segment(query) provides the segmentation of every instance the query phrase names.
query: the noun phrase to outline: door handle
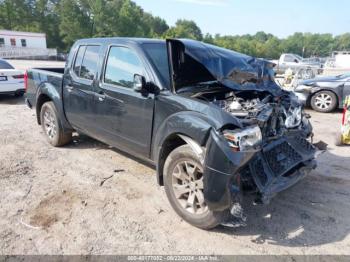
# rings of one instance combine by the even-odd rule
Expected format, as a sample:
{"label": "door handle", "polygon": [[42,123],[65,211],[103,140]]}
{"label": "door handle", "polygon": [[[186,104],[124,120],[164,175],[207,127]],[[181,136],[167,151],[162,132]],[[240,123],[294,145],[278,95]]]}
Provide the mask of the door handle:
{"label": "door handle", "polygon": [[96,93],[95,95],[98,99],[98,101],[102,102],[106,99],[104,98],[106,97],[104,93]]}
{"label": "door handle", "polygon": [[67,85],[66,88],[69,93],[73,91],[74,87],[73,89],[73,86],[71,86]]}

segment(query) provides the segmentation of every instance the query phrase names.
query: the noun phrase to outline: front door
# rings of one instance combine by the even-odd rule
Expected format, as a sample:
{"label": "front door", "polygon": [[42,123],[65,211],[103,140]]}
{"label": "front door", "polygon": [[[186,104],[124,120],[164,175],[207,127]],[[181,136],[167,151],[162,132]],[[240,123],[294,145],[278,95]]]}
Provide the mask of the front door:
{"label": "front door", "polygon": [[96,109],[95,122],[100,131],[100,139],[108,143],[131,153],[135,153],[139,156],[145,157],[149,157],[153,122],[154,98],[154,94],[142,94],[133,90],[134,76],[136,74],[144,76],[149,82],[144,65],[136,51],[127,47],[119,46],[111,46],[107,52],[108,52],[98,91],[95,96],[95,107]]}
{"label": "front door", "polygon": [[63,93],[64,105],[66,116],[71,125],[78,130],[88,134],[93,130],[94,120],[94,95],[96,87],[96,77],[98,66],[100,46],[94,45],[81,45],[78,50],[75,60],[69,73],[64,79],[63,88]]}

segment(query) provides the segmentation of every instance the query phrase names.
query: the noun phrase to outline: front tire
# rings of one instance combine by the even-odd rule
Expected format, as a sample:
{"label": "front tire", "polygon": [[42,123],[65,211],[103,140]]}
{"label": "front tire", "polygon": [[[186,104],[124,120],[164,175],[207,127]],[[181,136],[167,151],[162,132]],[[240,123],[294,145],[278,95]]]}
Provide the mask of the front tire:
{"label": "front tire", "polygon": [[59,147],[68,144],[72,139],[72,133],[64,133],[64,131],[61,125],[61,123],[59,119],[57,111],[53,103],[54,102],[47,102],[45,103],[44,103],[41,109],[40,115],[41,125],[48,141],[52,146]]}
{"label": "front tire", "polygon": [[329,91],[322,91],[315,93],[311,98],[311,107],[316,111],[326,113],[332,112],[336,107],[337,105],[337,98],[335,94],[333,92]]}
{"label": "front tire", "polygon": [[203,167],[198,158],[189,145],[183,145],[172,151],[167,158],[164,167],[164,185],[166,194],[171,205],[178,215],[190,224],[203,229],[211,229],[222,223],[225,212],[214,212],[210,210],[205,202],[203,191]]}

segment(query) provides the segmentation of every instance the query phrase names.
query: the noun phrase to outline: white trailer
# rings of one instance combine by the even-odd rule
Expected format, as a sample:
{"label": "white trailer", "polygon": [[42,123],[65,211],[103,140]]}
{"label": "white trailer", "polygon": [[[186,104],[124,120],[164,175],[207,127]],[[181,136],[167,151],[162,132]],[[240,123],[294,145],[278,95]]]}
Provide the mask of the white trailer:
{"label": "white trailer", "polygon": [[46,35],[44,33],[22,32],[18,31],[0,30],[0,57],[5,58],[35,57],[56,56],[58,52],[54,49],[47,49]]}
{"label": "white trailer", "polygon": [[46,39],[46,34],[42,33],[22,32],[18,31],[0,30],[0,47],[7,47],[40,48],[45,49],[47,48]]}

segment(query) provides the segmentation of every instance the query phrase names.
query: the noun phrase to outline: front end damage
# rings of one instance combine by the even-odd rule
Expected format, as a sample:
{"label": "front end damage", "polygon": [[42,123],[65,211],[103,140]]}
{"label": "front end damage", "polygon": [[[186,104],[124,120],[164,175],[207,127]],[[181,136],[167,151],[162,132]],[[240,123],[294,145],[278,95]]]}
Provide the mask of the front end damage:
{"label": "front end damage", "polygon": [[[231,210],[231,215],[244,221],[244,216],[240,205],[242,196],[247,193],[255,194],[255,203],[269,203],[270,199],[278,193],[295,184],[313,169],[316,168],[316,149],[312,144],[312,128],[302,106],[294,94],[281,89],[274,81],[273,65],[269,62],[213,46],[187,40],[167,40],[171,69],[173,92],[198,100],[208,105],[208,110],[213,112],[213,116],[224,114],[232,117],[232,122],[228,121],[223,122],[220,127],[212,128],[206,145],[206,154],[204,164],[204,197],[210,210],[217,211]],[[227,225],[231,221],[222,221]]]}
{"label": "front end damage", "polygon": [[[244,126],[238,131],[231,127],[224,127],[219,130],[212,130],[207,145],[206,157],[204,173],[204,193],[207,204],[211,210],[221,211],[229,208],[232,215],[236,216],[237,208],[244,194],[250,193],[255,195],[255,203],[267,204],[277,193],[286,189],[295,184],[316,167],[315,155],[317,150],[311,143],[312,129],[308,119],[308,115],[304,114],[301,107],[292,95],[287,93],[284,97],[274,97],[270,95],[261,98],[253,97],[254,93],[243,92],[240,98],[233,92],[211,102],[214,106],[218,106],[227,112],[240,119]],[[253,128],[260,130],[261,134],[253,135],[259,138],[247,140],[243,143],[244,136],[249,137],[249,132],[244,131]],[[239,216],[243,213],[239,211]]]}

